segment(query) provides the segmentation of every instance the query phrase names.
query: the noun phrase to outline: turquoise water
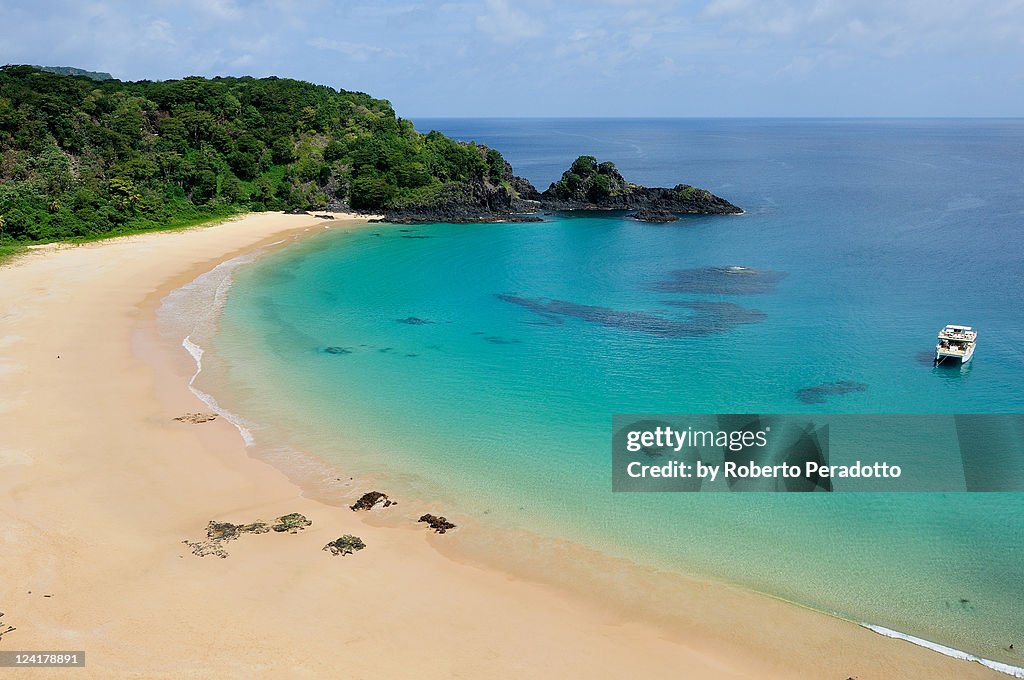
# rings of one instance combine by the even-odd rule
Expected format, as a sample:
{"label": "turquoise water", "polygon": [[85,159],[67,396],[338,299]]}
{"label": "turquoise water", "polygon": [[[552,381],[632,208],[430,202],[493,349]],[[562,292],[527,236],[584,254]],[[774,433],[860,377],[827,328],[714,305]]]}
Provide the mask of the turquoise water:
{"label": "turquoise water", "polygon": [[[723,578],[809,605],[1019,666],[1024,645],[1024,496],[1017,494],[611,494],[610,433],[612,413],[762,412],[767,413],[1012,413],[1024,411],[1024,237],[1024,121],[449,121],[419,124],[495,146],[542,189],[580,152],[614,159],[629,179],[653,185],[683,181],[709,188],[746,209],[742,216],[690,217],[672,225],[641,224],[618,216],[547,216],[541,224],[384,226],[317,236],[238,269],[204,376],[225,406],[260,426],[278,445],[316,452],[350,474],[372,476],[503,526],[529,528],[658,566]],[[978,353],[967,368],[935,369],[929,360],[936,330],[946,323],[969,323],[981,329]],[[805,388],[849,380],[867,387],[808,403]],[[736,265],[756,269],[752,284],[738,287],[716,269]]]}

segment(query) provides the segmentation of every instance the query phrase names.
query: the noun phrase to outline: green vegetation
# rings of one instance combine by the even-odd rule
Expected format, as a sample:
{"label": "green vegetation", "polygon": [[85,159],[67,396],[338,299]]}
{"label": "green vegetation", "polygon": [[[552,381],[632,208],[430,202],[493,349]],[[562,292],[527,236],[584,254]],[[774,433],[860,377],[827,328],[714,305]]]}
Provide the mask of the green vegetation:
{"label": "green vegetation", "polygon": [[95,238],[150,229],[184,226],[252,210],[351,208],[372,211],[433,204],[457,196],[473,196],[475,187],[509,187],[511,169],[498,152],[482,146],[457,142],[439,133],[419,134],[408,120],[397,118],[389,102],[362,94],[281,78],[190,78],[167,82],[95,80],[85,75],[59,75],[26,65],[0,68],[0,249],[31,241]]}
{"label": "green vegetation", "polygon": [[593,202],[623,193],[627,188],[627,184],[612,162],[599,163],[594,156],[579,156],[568,170],[564,173],[559,181],[553,183],[549,191],[561,199],[587,200]]}
{"label": "green vegetation", "polygon": [[5,261],[20,253],[24,248],[24,246],[20,244],[10,243],[0,243],[0,263]]}
{"label": "green vegetation", "polygon": [[681,199],[692,201],[696,200],[707,201],[714,198],[712,194],[706,190],[697,188],[689,185],[679,185],[674,188],[674,193]]}
{"label": "green vegetation", "polygon": [[342,536],[337,539],[326,544],[322,550],[329,551],[335,556],[339,555],[344,556],[350,555],[357,551],[364,549],[366,545],[359,537],[347,534]]}

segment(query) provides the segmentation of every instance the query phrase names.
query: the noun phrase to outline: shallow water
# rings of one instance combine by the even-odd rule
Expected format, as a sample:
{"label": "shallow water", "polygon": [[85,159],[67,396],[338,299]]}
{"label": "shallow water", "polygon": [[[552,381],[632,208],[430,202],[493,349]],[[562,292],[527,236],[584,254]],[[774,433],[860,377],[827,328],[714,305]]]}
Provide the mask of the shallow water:
{"label": "shallow water", "polygon": [[[628,179],[652,185],[685,182],[706,187],[746,209],[742,216],[689,217],[670,225],[643,224],[617,216],[547,216],[541,224],[383,226],[317,236],[239,269],[197,382],[283,452],[296,448],[317,452],[343,469],[439,499],[500,526],[527,527],[663,567],[720,577],[818,608],[1016,665],[1024,662],[1008,645],[1024,648],[1024,496],[1017,494],[611,494],[609,454],[613,413],[1011,413],[1024,411],[1024,308],[1016,297],[1024,287],[1024,121],[421,121],[418,126],[493,145],[542,190],[580,152],[615,160]],[[965,369],[934,368],[922,358],[944,323],[969,323],[981,329],[976,359]]]}

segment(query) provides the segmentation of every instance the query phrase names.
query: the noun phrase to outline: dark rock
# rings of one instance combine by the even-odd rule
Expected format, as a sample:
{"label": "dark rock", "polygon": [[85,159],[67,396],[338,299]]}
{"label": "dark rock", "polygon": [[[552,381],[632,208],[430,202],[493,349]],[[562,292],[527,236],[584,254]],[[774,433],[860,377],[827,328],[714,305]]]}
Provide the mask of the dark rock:
{"label": "dark rock", "polygon": [[339,555],[344,556],[349,555],[366,547],[364,542],[358,537],[353,535],[343,535],[337,539],[328,543],[324,546],[323,550],[328,550],[335,556]]}
{"label": "dark rock", "polygon": [[349,507],[352,511],[370,510],[379,505],[384,508],[388,507],[396,503],[382,492],[372,491],[361,496],[357,502]]}
{"label": "dark rock", "polygon": [[374,221],[395,224],[420,224],[444,222],[451,223],[481,224],[506,222],[511,223],[525,223],[542,222],[542,219],[533,215],[528,215],[512,213],[496,213],[477,211],[470,209],[463,211],[452,210],[448,211],[433,211],[424,209],[415,211],[398,210],[388,211],[385,217]]}
{"label": "dark rock", "polygon": [[543,209],[566,211],[589,210],[626,210],[649,211],[679,214],[735,214],[743,212],[740,208],[706,190],[683,184],[670,188],[649,188],[627,182],[611,162],[598,163],[593,156],[580,156],[566,172],[541,195],[540,201]]}
{"label": "dark rock", "polygon": [[347,354],[351,354],[353,350],[338,346],[329,346],[322,349],[325,353],[338,355]]}
{"label": "dark rock", "polygon": [[336,218],[332,215],[326,214],[316,214],[313,216],[320,219],[329,220],[333,220]]}
{"label": "dark rock", "polygon": [[456,528],[456,525],[452,523],[442,516],[435,516],[431,514],[424,514],[419,518],[418,522],[426,522],[430,528],[435,530],[435,532],[442,534],[446,533],[447,530]]}
{"label": "dark rock", "polygon": [[232,523],[211,521],[208,525],[206,533],[208,539],[215,540],[235,540],[243,534],[248,533],[258,534],[267,533],[269,530],[266,524],[261,522],[256,522],[244,525],[237,525]]}
{"label": "dark rock", "polygon": [[536,195],[536,191],[527,180],[513,177],[511,167],[506,164],[504,181],[483,176],[469,182],[444,184],[430,195],[420,199],[419,202],[389,209],[385,213],[385,220],[392,223],[407,224],[438,222],[470,223],[503,221],[532,220],[539,218],[523,218],[516,215],[522,206],[517,205],[523,190],[529,193],[527,197]]}
{"label": "dark rock", "polygon": [[297,533],[313,523],[300,513],[291,513],[277,518],[278,523],[271,526],[273,531],[281,533],[286,532],[293,533]]}
{"label": "dark rock", "polygon": [[528,180],[513,175],[507,163],[501,178],[488,177],[440,186],[431,194],[412,204],[386,209],[382,219],[372,220],[397,224],[442,223],[539,222],[543,220],[534,213],[556,211],[644,211],[673,214],[733,214],[743,212],[740,208],[706,190],[683,184],[668,188],[649,188],[627,182],[611,162],[598,163],[594,157],[582,156],[547,190],[541,193]]}
{"label": "dark rock", "polygon": [[400,323],[408,325],[427,325],[436,323],[428,319],[425,319],[413,316],[412,316],[397,320],[399,324]]}
{"label": "dark rock", "polygon": [[294,208],[296,209],[292,209],[284,211],[284,214],[295,215],[306,215],[311,214],[307,211],[302,209]]}
{"label": "dark rock", "polygon": [[680,220],[678,216],[670,212],[644,208],[631,217],[639,221],[658,223],[668,223]]}
{"label": "dark rock", "polygon": [[215,420],[218,416],[217,414],[209,413],[187,413],[185,414],[174,418],[175,421],[193,424],[201,424]]}
{"label": "dark rock", "polygon": [[185,540],[181,542],[189,546],[193,554],[200,557],[212,555],[222,558],[228,557],[228,553],[224,547],[225,542],[238,539],[243,533],[263,534],[270,530],[265,523],[257,522],[245,525],[240,525],[224,522],[209,521],[206,531],[207,541],[191,541]]}
{"label": "dark rock", "polygon": [[[519,201],[523,202],[526,205],[521,205],[520,207],[528,208],[534,206],[539,208],[541,199],[541,194],[529,181],[521,177],[513,176],[510,182],[511,187],[516,194]],[[528,209],[522,212],[530,212]]]}

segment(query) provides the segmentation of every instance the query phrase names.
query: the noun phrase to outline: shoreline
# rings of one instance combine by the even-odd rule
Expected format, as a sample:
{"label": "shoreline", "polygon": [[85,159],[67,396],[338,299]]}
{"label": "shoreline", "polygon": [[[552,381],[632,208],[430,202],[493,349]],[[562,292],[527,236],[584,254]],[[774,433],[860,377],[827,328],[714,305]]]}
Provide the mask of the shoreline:
{"label": "shoreline", "polygon": [[[0,430],[11,434],[0,447],[3,531],[0,535],[9,576],[0,587],[0,610],[17,630],[0,640],[0,649],[84,649],[90,653],[85,677],[181,677],[269,677],[301,669],[313,677],[385,672],[398,677],[506,677],[533,673],[549,677],[600,677],[643,672],[663,675],[684,667],[695,677],[884,677],[897,669],[902,677],[1004,677],[991,670],[884,637],[852,622],[724,584],[674,579],[645,594],[650,600],[679,603],[678,616],[659,619],[645,609],[627,576],[658,583],[664,572],[627,564],[574,585],[578,572],[610,560],[582,547],[534,543],[530,551],[501,551],[518,534],[482,535],[469,524],[456,533],[436,537],[420,525],[394,526],[416,504],[403,498],[394,515],[368,517],[309,498],[283,472],[249,455],[230,423],[180,424],[171,419],[200,405],[188,387],[194,369],[179,344],[177,357],[151,342],[158,300],[224,261],[328,227],[342,227],[308,217],[263,214],[214,226],[42,250],[1,267],[0,344],[6,356],[0,366]],[[264,522],[289,512],[306,513],[314,525],[298,535],[247,536],[228,544],[228,559],[195,558],[179,541],[200,538],[206,521]],[[365,537],[368,549],[354,556],[334,559],[320,550],[324,543],[347,531]],[[395,643],[406,644],[405,654],[394,655]],[[236,234],[253,224],[260,233]]]}
{"label": "shoreline", "polygon": [[[446,512],[464,528],[469,524],[474,531],[491,532],[496,530],[516,533],[519,537],[513,542],[542,545],[538,552],[559,551],[574,555],[571,563],[591,563],[586,571],[617,570],[618,574],[630,572],[637,581],[648,577],[647,570],[652,570],[667,579],[678,579],[692,587],[706,585],[751,593],[861,627],[880,635],[910,643],[951,658],[976,663],[1012,677],[1024,678],[1024,667],[979,655],[874,623],[853,618],[841,612],[831,611],[725,579],[703,574],[692,576],[631,557],[614,556],[582,542],[528,529],[501,529],[480,520],[456,505],[444,511],[422,487],[417,491],[393,478],[389,481],[360,473],[338,487],[328,486],[308,470],[296,469],[280,456],[274,458],[264,457],[249,426],[260,424],[221,406],[216,396],[193,387],[202,370],[202,360],[210,337],[204,338],[202,346],[195,344],[189,335],[181,343],[196,362],[196,371],[188,382],[191,390],[213,410],[221,414],[235,426],[253,457],[279,469],[309,497],[332,506],[346,507],[361,494],[352,490],[382,489],[393,495],[396,489],[407,502],[413,500],[434,512]],[[586,573],[577,574],[575,578],[562,578],[557,584],[535,570],[538,565],[524,563],[515,571],[492,555],[472,555],[472,550],[460,549],[456,540],[437,547],[452,559],[465,561],[521,576],[531,574],[530,578],[581,594],[586,590],[577,584],[588,581]],[[268,253],[269,247],[250,251],[219,264],[200,278],[229,265],[229,272],[213,294],[203,291],[216,305],[211,317],[216,325],[223,311],[221,295],[234,285],[233,272],[239,267],[254,263]],[[332,479],[337,475],[346,476],[352,472],[316,453],[307,453],[288,446],[289,451],[317,464],[316,472],[329,471]],[[639,603],[632,603],[654,618],[662,617],[664,608],[651,601]],[[389,527],[398,527],[400,522],[375,514],[363,516],[365,520]],[[168,295],[154,305],[160,313],[168,306]],[[620,606],[626,605],[626,597],[608,597]],[[327,236],[322,231],[302,237]],[[277,241],[268,246],[274,246],[285,242]],[[210,329],[213,336],[219,331]]]}

